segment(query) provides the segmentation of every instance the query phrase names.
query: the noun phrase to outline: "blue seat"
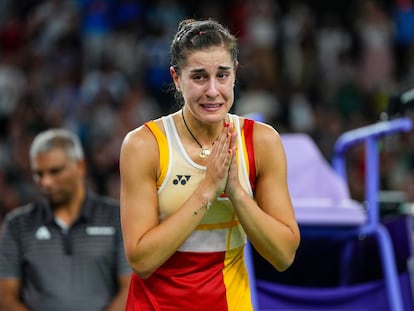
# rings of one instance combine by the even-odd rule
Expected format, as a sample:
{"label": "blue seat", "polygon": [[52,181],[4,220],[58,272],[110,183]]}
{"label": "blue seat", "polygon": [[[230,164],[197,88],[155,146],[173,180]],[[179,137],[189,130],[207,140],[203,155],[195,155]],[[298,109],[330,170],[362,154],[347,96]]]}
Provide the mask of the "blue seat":
{"label": "blue seat", "polygon": [[[345,310],[356,291],[361,295],[372,293],[375,286],[381,286],[380,283],[355,285],[350,283],[349,261],[355,254],[355,240],[362,236],[372,237],[377,242],[380,262],[388,307],[383,310],[404,311],[407,305],[413,307],[411,288],[406,278],[401,284],[401,277],[398,270],[394,252],[395,246],[388,230],[381,221],[378,196],[379,190],[379,160],[378,143],[384,136],[412,130],[412,121],[408,118],[400,118],[394,120],[384,121],[344,133],[335,143],[332,164],[326,161],[310,136],[303,134],[282,134],[282,140],[286,150],[288,169],[288,184],[297,220],[299,224],[303,242],[308,238],[316,237],[319,241],[336,239],[342,241],[339,259],[340,281],[336,288],[317,288],[279,284],[275,282],[264,281],[257,277],[254,250],[249,243],[246,249],[246,262],[252,281],[252,298],[255,310],[279,310],[281,306],[290,306],[288,310],[304,310],[307,296],[314,306],[319,302],[318,310]],[[346,153],[353,147],[360,144],[364,145],[366,169],[365,202],[361,203],[350,198],[346,169]],[[400,230],[406,231],[404,235],[410,246],[411,228],[409,224]],[[329,309],[335,304],[338,306],[343,302],[344,308]],[[288,301],[288,305],[278,304],[278,299]],[[314,300],[323,289],[324,293],[318,301]],[[355,301],[353,308],[359,309]],[[298,308],[293,308],[296,300]],[[366,310],[365,308],[361,306],[360,310]]]}

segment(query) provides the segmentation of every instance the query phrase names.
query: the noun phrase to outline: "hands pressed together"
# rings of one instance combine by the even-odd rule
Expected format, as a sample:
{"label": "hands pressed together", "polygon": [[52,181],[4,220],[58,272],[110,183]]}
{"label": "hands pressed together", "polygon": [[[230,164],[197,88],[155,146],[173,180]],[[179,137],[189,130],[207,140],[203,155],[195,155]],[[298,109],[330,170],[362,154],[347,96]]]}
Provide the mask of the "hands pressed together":
{"label": "hands pressed together", "polygon": [[241,187],[238,176],[237,159],[236,153],[237,149],[237,133],[234,129],[234,124],[231,122],[225,122],[223,129],[223,131],[214,145],[206,166],[206,173],[205,182],[213,187],[215,195],[214,199],[224,192],[229,198]]}

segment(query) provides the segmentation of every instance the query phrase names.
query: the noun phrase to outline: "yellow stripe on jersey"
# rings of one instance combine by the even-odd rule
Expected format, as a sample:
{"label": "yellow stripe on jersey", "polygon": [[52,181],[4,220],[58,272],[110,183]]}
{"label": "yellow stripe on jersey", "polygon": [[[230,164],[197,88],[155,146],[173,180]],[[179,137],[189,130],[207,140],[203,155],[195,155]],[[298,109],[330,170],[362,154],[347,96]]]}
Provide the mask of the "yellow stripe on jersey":
{"label": "yellow stripe on jersey", "polygon": [[224,263],[223,274],[224,281],[226,288],[226,293],[228,305],[228,311],[253,311],[251,303],[250,285],[248,279],[248,273],[244,263],[244,247],[239,247],[226,251]]}
{"label": "yellow stripe on jersey", "polygon": [[201,224],[196,227],[196,230],[209,230],[220,229],[224,229],[231,228],[240,224],[240,221],[238,220],[234,220],[230,222],[221,223],[209,224]]}
{"label": "yellow stripe on jersey", "polygon": [[[242,141],[243,150],[244,158],[246,159],[250,159],[249,158],[246,145],[244,131],[244,126],[241,131],[241,135]],[[249,162],[250,161],[246,160],[245,163],[247,171],[248,176],[250,176],[250,171]]]}
{"label": "yellow stripe on jersey", "polygon": [[159,149],[160,157],[160,175],[158,179],[157,180],[157,188],[159,188],[165,178],[167,171],[168,167],[169,155],[169,151],[167,139],[165,135],[154,121],[150,121],[145,124],[148,127],[155,137],[157,141]]}

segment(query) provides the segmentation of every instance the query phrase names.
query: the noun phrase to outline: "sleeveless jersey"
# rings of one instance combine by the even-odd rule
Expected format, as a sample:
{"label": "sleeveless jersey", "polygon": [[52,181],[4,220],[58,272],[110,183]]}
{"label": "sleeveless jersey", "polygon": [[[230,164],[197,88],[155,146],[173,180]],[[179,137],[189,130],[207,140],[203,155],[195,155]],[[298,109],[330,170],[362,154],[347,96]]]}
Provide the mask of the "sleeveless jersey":
{"label": "sleeveless jersey", "polygon": [[[197,228],[172,257],[159,268],[147,279],[141,279],[133,272],[128,297],[126,311],[184,311],[189,310],[212,311],[252,311],[248,276],[244,260],[244,247],[246,243],[246,235],[234,211],[230,200],[223,194],[215,200]],[[159,201],[159,219],[161,223],[178,209],[194,191],[204,177],[206,168],[192,161],[186,152],[181,142],[171,114],[162,118],[165,135],[153,120],[145,124],[151,131],[157,140],[160,152],[160,177],[157,182]],[[230,119],[238,132],[237,147],[237,158],[240,182],[247,192],[253,197],[253,192],[249,177],[249,155],[246,148],[245,132],[240,126],[239,117],[229,114]]]}

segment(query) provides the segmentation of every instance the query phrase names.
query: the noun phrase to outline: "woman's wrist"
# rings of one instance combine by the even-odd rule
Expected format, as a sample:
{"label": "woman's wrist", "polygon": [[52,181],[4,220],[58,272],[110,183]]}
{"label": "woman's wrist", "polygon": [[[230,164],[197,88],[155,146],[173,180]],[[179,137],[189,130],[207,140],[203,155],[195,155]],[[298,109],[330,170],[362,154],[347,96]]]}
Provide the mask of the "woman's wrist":
{"label": "woman's wrist", "polygon": [[232,189],[231,191],[226,191],[226,194],[229,199],[234,203],[240,201],[244,202],[247,198],[246,199],[246,194],[249,198],[249,195],[248,194],[243,187],[240,187],[236,189]]}
{"label": "woman's wrist", "polygon": [[203,211],[207,212],[211,206],[212,204],[211,200],[198,192],[199,191],[195,191],[194,193],[195,197],[200,201],[201,205],[202,203],[201,207],[194,211],[193,214],[195,216],[202,212]]}

